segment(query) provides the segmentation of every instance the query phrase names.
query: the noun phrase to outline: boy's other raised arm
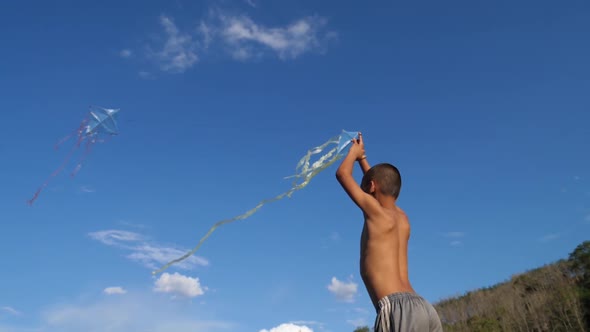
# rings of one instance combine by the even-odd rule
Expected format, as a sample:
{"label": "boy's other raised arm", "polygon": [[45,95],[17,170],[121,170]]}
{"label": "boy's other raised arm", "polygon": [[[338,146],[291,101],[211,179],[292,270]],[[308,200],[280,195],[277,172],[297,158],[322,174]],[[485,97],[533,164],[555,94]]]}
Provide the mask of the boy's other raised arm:
{"label": "boy's other raised arm", "polygon": [[358,162],[361,168],[363,175],[370,169],[370,164],[368,163],[366,155],[363,155]]}

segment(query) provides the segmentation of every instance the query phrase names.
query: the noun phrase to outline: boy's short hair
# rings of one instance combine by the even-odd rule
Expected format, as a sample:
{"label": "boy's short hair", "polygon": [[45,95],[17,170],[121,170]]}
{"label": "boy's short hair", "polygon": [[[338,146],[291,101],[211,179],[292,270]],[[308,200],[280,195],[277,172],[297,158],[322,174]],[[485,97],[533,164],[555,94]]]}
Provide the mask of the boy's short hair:
{"label": "boy's short hair", "polygon": [[379,186],[380,192],[386,195],[390,195],[397,199],[399,195],[401,188],[402,181],[401,180],[401,175],[398,169],[394,166],[390,164],[386,163],[382,163],[374,166],[367,171],[363,177],[361,184],[361,186],[364,190],[369,184],[371,180],[375,181]]}

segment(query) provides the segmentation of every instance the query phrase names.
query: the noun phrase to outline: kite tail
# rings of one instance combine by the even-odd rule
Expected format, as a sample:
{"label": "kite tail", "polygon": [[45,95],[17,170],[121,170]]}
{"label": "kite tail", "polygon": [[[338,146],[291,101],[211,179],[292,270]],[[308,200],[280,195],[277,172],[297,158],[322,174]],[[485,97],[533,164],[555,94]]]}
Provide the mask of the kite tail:
{"label": "kite tail", "polygon": [[28,205],[32,205],[34,202],[38,197],[43,189],[47,186],[51,179],[59,174],[65,167],[69,161],[76,150],[78,149],[81,142],[84,138],[83,136],[80,136],[76,145],[72,147],[69,152],[64,159],[62,163],[45,181],[38,189],[30,200],[27,201]]}
{"label": "kite tail", "polygon": [[291,189],[275,197],[263,200],[255,207],[241,215],[237,216],[233,218],[220,221],[214,224],[193,249],[182,256],[169,262],[159,269],[152,272],[152,276],[162,272],[172,265],[185,259],[196,253],[204,242],[219,226],[239,220],[246,219],[258,211],[263,205],[289,197],[296,191],[300,190],[307,186],[310,182],[317,174],[330,166],[343,156],[337,153],[337,148],[332,149],[310,166],[309,165],[309,159],[312,154],[320,153],[328,144],[338,143],[338,137],[331,139],[324,144],[309,151],[300,161],[297,166],[297,169],[302,168],[301,172],[292,176],[298,178],[304,178],[303,182],[297,184],[296,181]]}
{"label": "kite tail", "polygon": [[300,173],[298,174],[286,177],[285,178],[301,177],[309,171],[309,165],[311,156],[322,152],[328,145],[333,144],[337,144],[339,140],[339,136],[333,137],[323,144],[314,148],[309,150],[305,156],[301,158],[296,167],[296,171],[300,171]]}
{"label": "kite tail", "polygon": [[58,150],[60,146],[71,138],[71,137],[76,136],[78,137],[78,141],[77,143],[79,146],[80,142],[80,138],[83,134],[84,128],[86,127],[87,121],[88,120],[83,120],[78,128],[70,134],[61,139],[54,145],[54,150]]}
{"label": "kite tail", "polygon": [[81,168],[83,163],[92,150],[92,146],[96,143],[96,139],[91,139],[86,142],[84,154],[81,157],[76,166],[70,175],[72,177],[73,177],[78,173]]}

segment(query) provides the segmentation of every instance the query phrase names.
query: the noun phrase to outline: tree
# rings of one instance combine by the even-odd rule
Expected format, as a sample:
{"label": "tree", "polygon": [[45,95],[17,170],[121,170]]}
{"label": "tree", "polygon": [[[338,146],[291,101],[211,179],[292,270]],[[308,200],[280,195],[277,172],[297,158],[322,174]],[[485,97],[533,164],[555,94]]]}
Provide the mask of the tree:
{"label": "tree", "polygon": [[581,244],[577,246],[573,252],[569,254],[569,259],[572,264],[572,269],[576,276],[580,277],[582,281],[586,282],[590,282],[590,241],[586,241]]}
{"label": "tree", "polygon": [[582,306],[585,310],[584,315],[586,323],[586,327],[590,330],[590,241],[584,241],[582,244],[578,245],[575,249],[569,256],[569,260],[571,264],[574,277],[580,281],[578,283],[579,287],[580,299]]}
{"label": "tree", "polygon": [[368,326],[364,326],[362,327],[358,327],[353,331],[356,332],[370,332],[370,330]]}

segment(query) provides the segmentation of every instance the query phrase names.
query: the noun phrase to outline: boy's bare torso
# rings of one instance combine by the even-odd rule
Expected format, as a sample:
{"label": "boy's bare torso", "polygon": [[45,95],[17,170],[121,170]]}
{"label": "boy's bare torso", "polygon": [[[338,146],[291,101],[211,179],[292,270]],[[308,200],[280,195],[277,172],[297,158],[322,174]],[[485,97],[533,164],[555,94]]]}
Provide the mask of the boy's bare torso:
{"label": "boy's bare torso", "polygon": [[360,273],[374,306],[378,310],[378,300],[390,294],[400,292],[414,292],[408,278],[407,250],[410,231],[410,226],[406,215],[399,207],[395,206],[390,208],[382,208],[382,213],[369,218],[366,214],[361,239],[360,266]]}

